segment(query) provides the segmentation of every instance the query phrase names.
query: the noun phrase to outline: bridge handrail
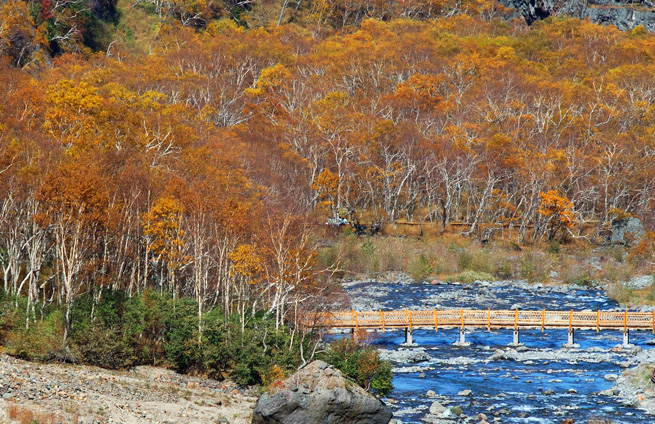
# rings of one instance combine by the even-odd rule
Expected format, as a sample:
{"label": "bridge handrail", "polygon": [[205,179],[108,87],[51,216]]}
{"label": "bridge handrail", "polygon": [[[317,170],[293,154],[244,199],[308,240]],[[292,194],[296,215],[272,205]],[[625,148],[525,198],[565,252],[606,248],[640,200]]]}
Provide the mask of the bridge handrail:
{"label": "bridge handrail", "polygon": [[307,327],[318,328],[358,328],[373,329],[427,327],[436,329],[447,328],[540,328],[543,332],[544,328],[593,329],[597,331],[603,329],[621,329],[625,331],[630,329],[651,330],[655,335],[655,312],[605,311],[577,311],[523,310],[519,309],[505,310],[450,309],[446,310],[412,310],[407,309],[387,311],[333,311],[308,313],[303,316],[302,324]]}

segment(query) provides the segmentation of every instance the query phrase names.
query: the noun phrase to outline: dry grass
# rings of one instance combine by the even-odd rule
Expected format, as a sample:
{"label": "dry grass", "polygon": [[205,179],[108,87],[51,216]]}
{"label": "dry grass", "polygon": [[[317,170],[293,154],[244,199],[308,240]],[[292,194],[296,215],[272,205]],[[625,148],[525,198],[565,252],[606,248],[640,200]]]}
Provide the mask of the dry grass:
{"label": "dry grass", "polygon": [[[320,254],[321,265],[339,270],[335,276],[358,275],[379,276],[391,271],[407,273],[416,280],[433,280],[459,281],[464,276],[485,275],[497,280],[518,279],[542,283],[561,282],[583,286],[598,284],[608,285],[610,296],[622,303],[635,299],[635,294],[621,284],[636,275],[648,274],[652,271],[646,262],[637,260],[630,250],[622,247],[609,247],[603,248],[579,241],[562,244],[556,243],[521,246],[506,240],[493,240],[483,246],[480,242],[451,233],[432,236],[415,237],[377,236],[356,236],[347,229],[331,246],[324,248]],[[655,302],[655,291],[636,294],[646,302]]]}
{"label": "dry grass", "polygon": [[21,424],[52,424],[64,422],[68,422],[74,424],[78,424],[78,417],[75,415],[71,417],[65,418],[50,412],[46,412],[39,409],[35,409],[24,407],[14,404],[10,404],[7,408],[7,414],[10,419],[17,421]]}

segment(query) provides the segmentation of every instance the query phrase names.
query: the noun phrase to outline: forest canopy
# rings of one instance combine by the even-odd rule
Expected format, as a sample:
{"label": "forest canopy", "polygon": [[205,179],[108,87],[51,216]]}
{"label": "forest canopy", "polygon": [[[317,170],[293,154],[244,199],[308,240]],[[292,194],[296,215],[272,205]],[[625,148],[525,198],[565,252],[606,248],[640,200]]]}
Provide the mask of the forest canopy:
{"label": "forest canopy", "polygon": [[553,18],[531,25],[506,17],[506,10],[494,2],[287,0],[283,4],[198,1],[35,1],[9,0],[0,4],[0,259],[5,293],[25,296],[33,318],[38,305],[64,304],[67,330],[71,327],[70,307],[81,294],[99,299],[105,289],[140,294],[151,288],[196,298],[199,309],[218,306],[245,319],[247,311],[264,310],[281,325],[297,307],[324,292],[323,279],[316,263],[315,227],[330,217],[352,217],[372,222],[434,222],[446,229],[453,222],[464,223],[463,234],[487,237],[500,230],[519,243],[579,235],[584,225],[593,227],[593,237],[600,237],[614,218],[635,215],[653,227],[655,168],[655,36],[638,27],[628,33],[571,18]]}

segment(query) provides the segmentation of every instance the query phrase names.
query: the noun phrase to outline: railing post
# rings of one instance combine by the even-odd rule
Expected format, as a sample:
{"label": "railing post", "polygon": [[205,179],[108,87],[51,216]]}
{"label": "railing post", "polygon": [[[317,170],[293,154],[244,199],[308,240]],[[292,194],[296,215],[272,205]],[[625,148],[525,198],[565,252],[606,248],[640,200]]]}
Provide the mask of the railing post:
{"label": "railing post", "polygon": [[488,309],[488,331],[490,332],[491,316],[491,312],[489,307]]}
{"label": "railing post", "polygon": [[411,332],[413,326],[412,321],[412,312],[410,311],[408,311],[409,321],[409,326]]}
{"label": "railing post", "polygon": [[652,312],[652,333],[655,334],[655,310],[653,311]]}
{"label": "railing post", "polygon": [[435,331],[438,331],[438,314],[435,308],[433,308],[433,314],[435,329]]}
{"label": "railing post", "polygon": [[464,328],[464,320],[463,309],[460,309],[461,323],[461,327],[463,331]]}
{"label": "railing post", "polygon": [[381,309],[379,310],[380,314],[382,327],[383,334],[385,331],[385,323],[384,312],[381,311]]}
{"label": "railing post", "polygon": [[597,334],[599,331],[600,315],[600,311],[599,309],[597,310],[596,323],[597,324],[596,326]]}
{"label": "railing post", "polygon": [[569,320],[568,329],[570,333],[572,329],[572,316],[573,310],[571,309],[569,313]]}
{"label": "railing post", "polygon": [[545,309],[543,309],[542,314],[542,324],[541,329],[542,333],[544,332],[545,324]]}
{"label": "railing post", "polygon": [[628,316],[628,312],[629,311],[625,310],[624,317],[624,332],[627,332],[627,326]]}
{"label": "railing post", "polygon": [[518,308],[516,308],[515,311],[515,317],[514,330],[516,331],[518,328]]}

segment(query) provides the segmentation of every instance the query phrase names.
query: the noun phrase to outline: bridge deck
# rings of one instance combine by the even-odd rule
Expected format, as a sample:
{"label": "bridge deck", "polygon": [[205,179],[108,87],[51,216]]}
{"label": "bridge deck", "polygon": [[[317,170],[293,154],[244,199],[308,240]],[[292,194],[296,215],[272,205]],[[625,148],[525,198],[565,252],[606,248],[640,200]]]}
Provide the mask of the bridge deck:
{"label": "bridge deck", "polygon": [[348,311],[313,313],[306,316],[303,322],[305,326],[332,329],[363,329],[424,328],[444,329],[458,328],[515,329],[549,329],[553,328],[576,329],[592,329],[597,331],[606,329],[623,330],[651,330],[655,335],[655,312],[631,312],[581,311],[487,310],[458,309],[460,310],[411,310],[389,311]]}

